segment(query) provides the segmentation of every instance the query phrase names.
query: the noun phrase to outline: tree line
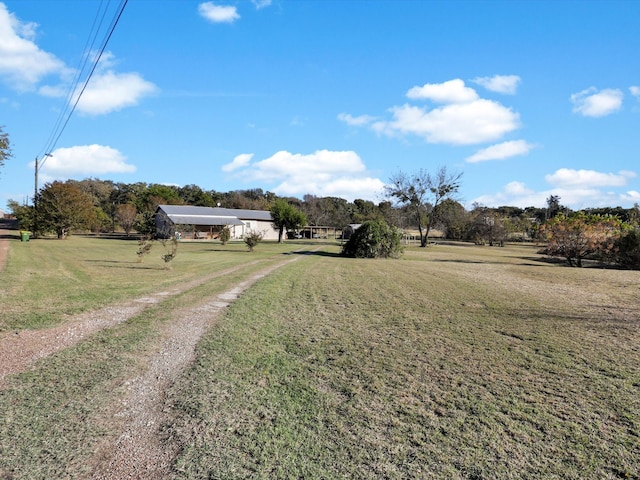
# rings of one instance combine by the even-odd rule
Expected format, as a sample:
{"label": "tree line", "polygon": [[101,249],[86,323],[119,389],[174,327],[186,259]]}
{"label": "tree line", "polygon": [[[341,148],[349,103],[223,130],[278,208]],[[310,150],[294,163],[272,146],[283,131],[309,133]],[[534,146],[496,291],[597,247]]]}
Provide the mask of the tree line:
{"label": "tree line", "polygon": [[[640,208],[637,204],[627,209],[619,207],[593,208],[575,212],[560,203],[560,197],[550,196],[545,207],[522,208],[511,206],[489,207],[475,203],[469,211],[456,199],[462,174],[450,173],[443,167],[433,173],[422,170],[413,174],[398,173],[391,177],[384,200],[377,202],[358,198],[351,202],[339,197],[323,197],[307,194],[303,198],[283,197],[259,188],[221,192],[203,189],[196,185],[177,186],[139,182],[135,183],[122,183],[92,178],[81,180],[54,181],[43,186],[36,197],[37,208],[10,200],[9,207],[23,229],[32,231],[36,235],[53,232],[61,239],[73,231],[111,232],[120,231],[145,235],[153,234],[155,228],[154,213],[159,204],[221,207],[235,209],[271,210],[276,206],[284,209],[286,227],[290,224],[320,226],[341,229],[350,224],[361,224],[367,221],[382,221],[407,234],[414,234],[424,247],[436,231],[439,238],[474,242],[479,245],[501,245],[508,241],[536,241],[548,244],[546,253],[564,257],[571,265],[581,265],[583,259],[600,258],[637,268],[634,251],[640,218]],[[592,241],[589,248],[550,247],[560,238],[567,240],[569,231],[584,233],[597,231],[618,232],[608,236],[606,242]],[[627,256],[620,254],[614,260],[613,253],[627,251]]]}

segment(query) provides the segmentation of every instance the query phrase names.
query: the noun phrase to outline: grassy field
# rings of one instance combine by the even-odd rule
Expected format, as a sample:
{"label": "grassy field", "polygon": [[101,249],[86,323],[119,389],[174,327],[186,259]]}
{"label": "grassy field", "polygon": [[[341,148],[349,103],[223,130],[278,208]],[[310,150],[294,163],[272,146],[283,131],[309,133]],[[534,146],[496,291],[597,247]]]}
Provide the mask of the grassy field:
{"label": "grassy field", "polygon": [[[271,274],[246,292],[200,343],[195,363],[167,394],[168,421],[161,427],[167,443],[179,446],[174,478],[400,478],[508,478],[573,479],[640,478],[640,278],[637,272],[569,268],[544,261],[531,246],[508,246],[504,248],[444,245],[424,249],[410,248],[399,261],[348,260],[337,256],[338,246],[325,245],[323,249]],[[81,478],[88,473],[87,460],[112,427],[106,420],[122,389],[122,380],[144,366],[144,356],[160,325],[170,320],[169,311],[225,289],[242,275],[238,272],[203,285],[79,345],[40,362],[28,372],[13,377],[7,389],[0,391],[0,478]],[[162,259],[136,264],[135,243],[76,238],[44,248],[35,243],[14,245],[3,279],[2,307],[4,328],[24,328],[64,321],[64,315],[40,306],[41,297],[24,289],[52,288],[64,312],[72,312],[151,291],[240,262],[268,259],[294,247],[263,244],[251,255],[241,245],[221,249],[213,244],[182,245],[172,270],[163,270]],[[26,271],[36,249],[44,268]],[[75,297],[71,289],[83,284],[88,300]],[[13,319],[5,318],[5,308],[13,309]]]}
{"label": "grassy field", "polygon": [[179,246],[177,256],[168,269],[161,257],[166,252],[159,243],[139,263],[137,239],[123,237],[118,240],[104,238],[72,236],[66,240],[47,239],[25,242],[13,242],[7,266],[3,272],[0,284],[0,331],[47,327],[60,323],[69,315],[122,300],[130,299],[238,265],[262,260],[297,248],[291,245],[261,244],[254,252],[249,253],[245,244],[237,242],[223,246],[216,242],[182,242]]}

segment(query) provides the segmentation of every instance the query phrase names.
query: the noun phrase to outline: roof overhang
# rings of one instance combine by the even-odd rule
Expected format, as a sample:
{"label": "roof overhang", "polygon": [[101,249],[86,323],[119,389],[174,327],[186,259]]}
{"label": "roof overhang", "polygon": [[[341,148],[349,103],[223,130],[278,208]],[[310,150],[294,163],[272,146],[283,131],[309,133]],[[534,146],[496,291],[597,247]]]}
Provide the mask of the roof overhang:
{"label": "roof overhang", "polygon": [[191,225],[206,225],[210,226],[227,225],[243,225],[245,224],[236,217],[225,216],[197,215],[169,214],[168,217],[174,224]]}

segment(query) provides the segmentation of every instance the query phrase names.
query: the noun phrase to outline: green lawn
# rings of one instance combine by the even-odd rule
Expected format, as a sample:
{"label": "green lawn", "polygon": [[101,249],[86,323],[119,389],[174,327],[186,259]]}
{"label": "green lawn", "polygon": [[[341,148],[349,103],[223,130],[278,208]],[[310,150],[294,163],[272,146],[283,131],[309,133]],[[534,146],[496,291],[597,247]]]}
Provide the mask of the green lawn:
{"label": "green lawn", "polygon": [[202,343],[197,364],[172,391],[176,418],[170,428],[183,450],[177,462],[177,478],[541,478],[637,478],[640,474],[640,420],[639,281],[637,273],[566,268],[538,261],[534,248],[488,248],[439,246],[429,250],[411,249],[401,261],[348,260],[320,255],[276,273],[237,302],[226,319]]}
{"label": "green lawn", "polygon": [[[259,281],[235,302],[199,345],[196,362],[167,393],[165,442],[179,445],[174,478],[340,478],[593,479],[640,478],[640,278],[636,272],[595,269],[573,269],[544,261],[534,247],[510,246],[503,248],[440,245],[427,249],[409,248],[401,260],[354,260],[337,257],[338,247],[328,245]],[[74,238],[66,242],[46,241],[13,244],[3,283],[0,307],[13,309],[16,321],[2,316],[5,329],[64,322],[64,315],[40,304],[43,294],[68,313],[150,292],[244,263],[245,270],[218,277],[93,338],[42,361],[0,390],[0,478],[81,478],[89,472],[86,464],[102,439],[112,435],[109,413],[119,401],[125,379],[144,367],[144,355],[156,337],[158,327],[170,321],[170,311],[225,290],[249,271],[256,270],[298,245],[261,244],[251,255],[244,245],[182,244],[172,270],[164,270],[163,261],[153,256],[138,265],[135,242]],[[71,290],[82,284],[90,300],[79,299]],[[30,309],[44,311],[35,321]],[[50,287],[49,293],[24,292]]]}
{"label": "green lawn", "polygon": [[225,269],[255,261],[261,261],[295,249],[300,244],[289,244],[261,243],[254,252],[249,253],[245,244],[237,241],[223,246],[217,242],[180,242],[176,259],[167,266],[161,257],[166,251],[158,242],[140,264],[137,254],[138,242],[134,239],[113,239],[73,236],[65,240],[49,239],[32,240],[28,242],[13,241],[5,270],[1,272],[0,293],[0,331],[51,326],[62,322],[67,315],[154,292],[203,276],[214,274]]}

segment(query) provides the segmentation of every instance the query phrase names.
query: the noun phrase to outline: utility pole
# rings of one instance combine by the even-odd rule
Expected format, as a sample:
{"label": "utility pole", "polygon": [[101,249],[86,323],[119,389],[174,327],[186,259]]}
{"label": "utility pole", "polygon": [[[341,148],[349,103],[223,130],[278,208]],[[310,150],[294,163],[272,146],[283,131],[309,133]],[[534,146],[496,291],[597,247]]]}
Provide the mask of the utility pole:
{"label": "utility pole", "polygon": [[35,183],[33,205],[34,209],[33,214],[33,237],[37,239],[38,231],[38,210],[37,206],[38,192],[38,173],[39,167],[38,163],[38,159],[36,156],[35,161]]}
{"label": "utility pole", "polygon": [[[33,214],[33,237],[37,239],[39,226],[38,223],[38,192],[39,182],[38,184],[39,161],[38,156],[35,159],[35,177],[34,196],[33,205],[34,209]],[[52,157],[53,155],[49,153],[44,153],[43,159],[45,162],[47,157]]]}

